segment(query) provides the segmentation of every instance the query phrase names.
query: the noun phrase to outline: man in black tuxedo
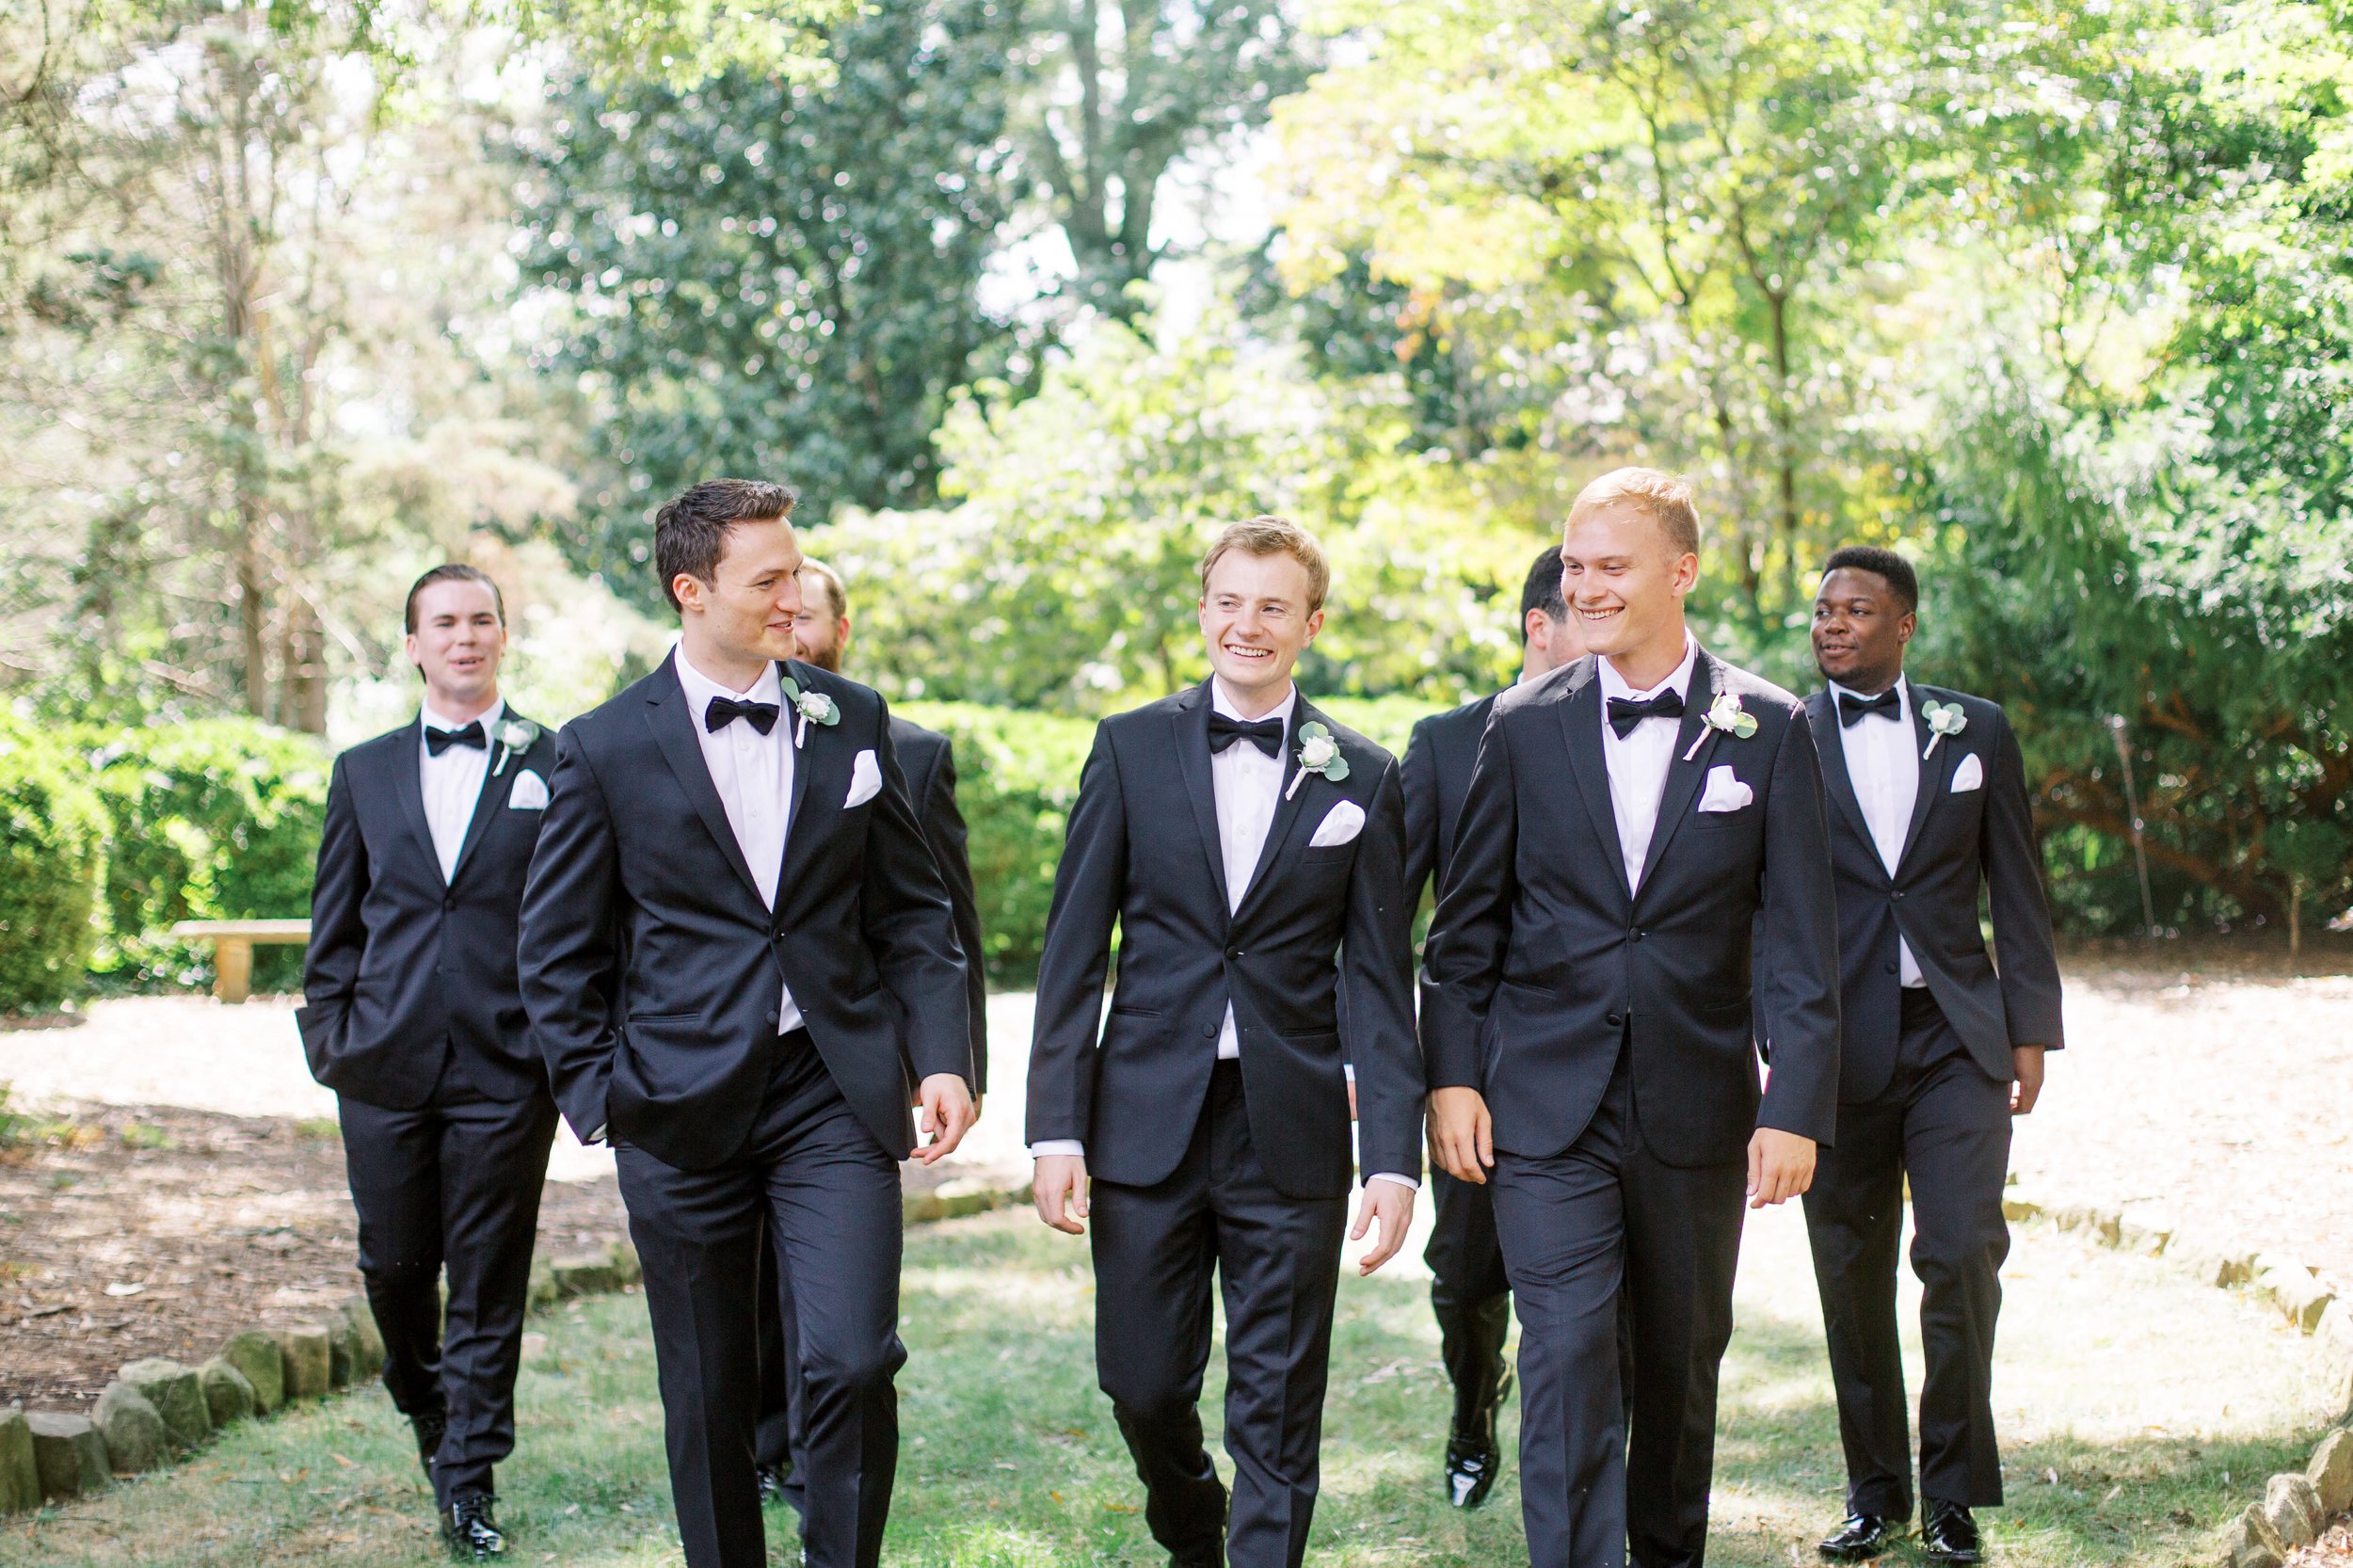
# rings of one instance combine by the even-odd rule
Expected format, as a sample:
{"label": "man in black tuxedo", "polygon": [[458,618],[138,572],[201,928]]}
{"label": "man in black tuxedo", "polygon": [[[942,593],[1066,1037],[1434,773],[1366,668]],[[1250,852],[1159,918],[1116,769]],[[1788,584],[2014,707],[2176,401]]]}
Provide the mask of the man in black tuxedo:
{"label": "man in black tuxedo", "polygon": [[[1930,1560],[1973,1564],[1982,1553],[1972,1508],[1999,1505],[2004,1495],[1989,1389],[2007,1231],[2001,1206],[2014,1115],[2029,1112],[2042,1086],[2044,1051],[2061,1047],[2060,984],[2019,747],[1998,705],[1907,680],[1902,661],[1916,624],[1917,575],[1904,557],[1881,548],[1849,547],[1831,555],[1815,603],[1812,644],[1826,686],[1807,700],[1829,797],[1837,900],[1844,1029],[1836,1148],[1825,1152],[1804,1202],[1833,1366],[1848,1473],[1848,1519],[1819,1548],[1832,1560],[1865,1560],[1890,1550],[1913,1509],[1906,1398],[1897,1318],[1897,1255],[1909,1176],[1927,1371],[1920,1410],[1921,1537]],[[1980,887],[1986,890],[2000,963],[1997,972],[1978,924]]]}
{"label": "man in black tuxedo", "polygon": [[[889,721],[892,743],[908,786],[908,799],[951,899],[959,943],[966,956],[976,1113],[987,1083],[984,973],[976,892],[967,851],[968,831],[955,799],[956,777],[951,738],[893,713]],[[793,1477],[793,1455],[799,1448],[799,1393],[789,1312],[771,1245],[763,1229],[760,1272],[760,1406],[755,1445],[760,1493],[802,1507],[802,1491]],[[803,600],[794,626],[799,657],[821,669],[839,675],[852,634],[852,617],[843,583],[829,566],[806,558],[800,575]]]}
{"label": "man in black tuxedo", "polygon": [[[1442,1359],[1454,1388],[1454,1403],[1444,1464],[1448,1497],[1456,1508],[1477,1508],[1491,1492],[1501,1460],[1495,1429],[1498,1409],[1509,1392],[1510,1373],[1503,1352],[1510,1327],[1510,1292],[1487,1186],[1457,1181],[1441,1169],[1432,1174],[1434,1224],[1424,1256],[1433,1275],[1431,1296],[1441,1336]],[[1497,697],[1490,695],[1416,723],[1401,763],[1406,840],[1405,888],[1408,903],[1417,904],[1426,882],[1445,883],[1457,827],[1481,741]],[[1526,578],[1519,608],[1524,657],[1519,681],[1529,681],[1583,655],[1582,637],[1562,598],[1562,564],[1557,545],[1540,551]]]}
{"label": "man in black tuxedo", "polygon": [[965,964],[944,888],[907,803],[879,695],[792,658],[801,555],[789,518],[793,492],[772,483],[719,479],[689,488],[657,513],[654,559],[682,625],[679,648],[652,674],[564,730],[520,920],[521,987],[564,1113],[586,1142],[610,1138],[647,1280],[680,1532],[692,1568],[756,1568],[766,1560],[755,1465],[758,1256],[763,1227],[773,1234],[794,1304],[806,1393],[803,1550],[813,1568],[876,1564],[896,1466],[901,1160],[917,1145],[911,1100],[934,1137],[915,1156],[931,1161],[952,1149],[972,1119]]}
{"label": "man in black tuxedo", "polygon": [[[504,706],[497,682],[506,639],[498,587],[475,568],[445,564],[421,576],[407,597],[405,650],[425,684],[420,719],[343,753],[334,765],[317,867],[299,1029],[313,1077],[337,1093],[366,1293],[386,1345],[385,1386],[414,1429],[450,1550],[461,1559],[484,1560],[504,1551],[495,1517],[493,1466],[514,1449],[513,1404],[536,1219],[557,1114],[520,999],[515,957],[518,907],[545,810],[555,740]],[[447,1267],[446,1321],[439,1289]]]}
{"label": "man in black tuxedo", "polygon": [[[1352,1165],[1348,1068],[1354,1068],[1364,1193],[1353,1235],[1378,1220],[1381,1235],[1359,1267],[1369,1273],[1401,1246],[1418,1181],[1421,1075],[1413,1032],[1401,796],[1394,760],[1299,696],[1290,672],[1321,624],[1329,569],[1312,536],[1286,520],[1264,517],[1230,526],[1204,559],[1199,617],[1214,675],[1201,686],[1102,722],[1085,769],[1058,872],[1040,968],[1026,1122],[1040,1218],[1073,1235],[1093,1216],[1098,1377],[1145,1485],[1148,1528],[1177,1567],[1293,1568],[1303,1558],[1318,1486],[1321,1412]],[[1206,1448],[1197,1405],[1210,1345],[1212,1274],[1222,1276],[1228,1356],[1225,1445],[1236,1472],[1230,1508]],[[1103,985],[1114,924],[1121,940],[1109,1017],[1103,1018]],[[1337,992],[1346,989],[1349,1037],[1338,1032]]]}
{"label": "man in black tuxedo", "polygon": [[[1743,1204],[1777,1204],[1802,1192],[1834,1121],[1838,1038],[1835,936],[1826,826],[1813,735],[1798,699],[1702,650],[1684,627],[1683,600],[1697,578],[1698,525],[1688,485],[1657,471],[1626,468],[1588,484],[1570,511],[1562,552],[1568,601],[1594,655],[1499,696],[1483,739],[1425,954],[1421,1018],[1434,1157],[1458,1180],[1493,1183],[1496,1222],[1521,1324],[1521,1485],[1533,1568],[1613,1568],[1631,1557],[1644,1568],[1700,1564],[1705,1552],[1718,1368],[1727,1342]],[[1751,1019],[1753,984],[1771,1031],[1773,1072],[1762,1096]],[[1633,1370],[1630,1433],[1622,1395],[1617,1333],[1623,1293]],[[1751,922],[1763,906],[1763,975],[1752,975]]]}

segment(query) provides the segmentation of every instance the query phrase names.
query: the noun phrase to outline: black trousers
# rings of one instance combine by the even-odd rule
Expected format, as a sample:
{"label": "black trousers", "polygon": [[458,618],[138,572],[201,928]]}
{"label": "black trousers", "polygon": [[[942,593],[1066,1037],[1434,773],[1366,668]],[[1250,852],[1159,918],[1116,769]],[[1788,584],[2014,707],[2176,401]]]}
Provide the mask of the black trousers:
{"label": "black trousers", "polygon": [[[1746,1161],[1697,1167],[1670,1166],[1646,1147],[1624,1057],[1593,1120],[1566,1152],[1536,1160],[1497,1149],[1492,1178],[1497,1229],[1521,1324],[1520,1482],[1531,1568],[1617,1568],[1630,1558],[1642,1568],[1695,1568],[1704,1561],[1720,1363],[1731,1335],[1733,1286],[1745,1203]],[[1634,1386],[1627,1397],[1621,1362],[1622,1312]]]}
{"label": "black trousers", "polygon": [[787,1497],[799,1508],[802,1495],[793,1469],[803,1442],[797,1348],[792,1331],[793,1309],[789,1282],[778,1268],[773,1237],[763,1225],[760,1249],[759,1286],[759,1402],[755,1434],[755,1456],[759,1464],[785,1470]]}
{"label": "black trousers", "polygon": [[[1146,1521],[1157,1542],[1173,1553],[1213,1555],[1223,1528],[1231,1568],[1296,1568],[1304,1557],[1319,1484],[1321,1431],[1347,1198],[1300,1199],[1284,1195],[1270,1183],[1251,1140],[1238,1063],[1220,1061],[1187,1152],[1172,1176],[1148,1188],[1096,1180],[1091,1196],[1098,1376],[1146,1490]],[[1221,1288],[1226,1320],[1225,1448],[1235,1466],[1231,1511],[1206,1449],[1198,1406],[1211,1339],[1213,1271]]]}
{"label": "black trousers", "polygon": [[1897,1279],[1906,1176],[1910,1176],[1914,1231],[1911,1263],[1923,1287],[1922,1329],[1927,1368],[1920,1410],[1919,1489],[1925,1496],[1971,1508],[2000,1505],[2003,1492],[1991,1400],[1992,1364],[2009,1232],[2000,1208],[2012,1134],[2008,1088],[1979,1068],[1925,988],[1905,990],[1897,1065],[1887,1091],[1873,1101],[1839,1106],[1837,1144],[1822,1151],[1805,1209],[1825,1322],[1848,1471],[1849,1510],[1901,1520],[1913,1512],[1907,1400],[1897,1325]]}
{"label": "black trousers", "polygon": [[1442,1360],[1454,1389],[1451,1432],[1465,1438],[1482,1436],[1485,1422],[1495,1405],[1505,1367],[1504,1349],[1510,1327],[1510,1287],[1497,1233],[1491,1186],[1461,1181],[1440,1170],[1429,1177],[1434,1207],[1434,1225],[1423,1257],[1433,1275],[1430,1299],[1440,1332]]}
{"label": "black trousers", "polygon": [[760,1117],[744,1149],[718,1169],[684,1172],[630,1145],[616,1151],[620,1185],[645,1272],[677,1517],[689,1568],[763,1568],[767,1559],[754,1465],[759,1379],[757,1286],[762,1230],[774,1232],[781,1274],[790,1284],[807,1412],[803,1546],[809,1568],[871,1568],[878,1562],[895,1474],[898,1441],[895,1375],[906,1358],[896,1331],[903,1226],[898,1166],[850,1112],[804,1031],[781,1037]]}
{"label": "black trousers", "polygon": [[[397,1409],[412,1418],[441,1416],[448,1424],[431,1469],[438,1507],[461,1495],[495,1492],[493,1468],[515,1445],[513,1392],[518,1373],[536,1222],[558,1112],[545,1093],[520,1101],[489,1098],[472,1090],[453,1066],[422,1109],[392,1110],[340,1096],[339,1117],[359,1230],[360,1264],[368,1299],[387,1349],[383,1381]],[[445,1268],[449,1288],[445,1312],[439,1289]]]}

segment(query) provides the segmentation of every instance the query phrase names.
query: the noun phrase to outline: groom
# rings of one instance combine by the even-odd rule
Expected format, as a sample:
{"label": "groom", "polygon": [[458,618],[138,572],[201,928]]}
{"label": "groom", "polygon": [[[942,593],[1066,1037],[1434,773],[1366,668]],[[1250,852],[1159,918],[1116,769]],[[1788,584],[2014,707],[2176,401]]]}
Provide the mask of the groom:
{"label": "groom", "polygon": [[[1292,666],[1321,626],[1329,568],[1313,536],[1283,519],[1258,518],[1228,527],[1202,562],[1199,618],[1213,673],[1202,685],[1101,723],[1070,821],[1041,959],[1028,1096],[1035,1202],[1045,1223],[1075,1235],[1092,1211],[1098,1377],[1145,1485],[1147,1526],[1177,1567],[1293,1568],[1303,1560],[1318,1486],[1321,1411],[1352,1166],[1347,1065],[1355,1072],[1364,1192],[1353,1236],[1379,1219],[1380,1239],[1359,1267],[1369,1274],[1402,1245],[1418,1180],[1421,1072],[1413,1036],[1401,795],[1394,759],[1319,712],[1292,685]],[[1197,1405],[1211,1341],[1212,1274],[1222,1275],[1228,1363],[1225,1445],[1236,1469],[1231,1506],[1206,1450]],[[1108,1020],[1102,992],[1114,925],[1121,938]],[[1348,1037],[1338,1032],[1336,999],[1346,989]]]}
{"label": "groom", "polygon": [[[1437,1162],[1461,1181],[1493,1184],[1496,1223],[1522,1329],[1521,1483],[1532,1568],[1615,1568],[1631,1557],[1642,1568],[1697,1568],[1705,1554],[1719,1364],[1727,1343],[1742,1210],[1801,1194],[1834,1122],[1839,1036],[1835,910],[1814,735],[1796,698],[1702,650],[1685,628],[1684,600],[1698,576],[1698,522],[1687,484],[1652,469],[1620,469],[1587,485],[1571,508],[1562,547],[1566,597],[1593,655],[1500,696],[1483,739],[1425,954],[1421,1028],[1430,1068],[1432,1141]],[[1623,1407],[1617,1335],[1622,1295],[1631,1333],[1631,1427]],[[1770,1084],[1762,1096],[1751,1022],[1755,1000],[1773,1047]],[[1761,974],[1752,975],[1751,925],[1762,908]]]}
{"label": "groom", "polygon": [[795,495],[780,485],[724,478],[691,487],[658,512],[653,551],[664,588],[682,618],[680,645],[652,674],[562,731],[548,811],[521,908],[521,986],[562,1111],[585,1142],[609,1138],[646,1277],[679,1528],[690,1568],[759,1568],[766,1560],[753,1451],[758,1386],[755,1288],[762,1227],[772,1235],[795,1309],[806,1404],[803,1547],[811,1568],[870,1568],[878,1561],[896,1464],[901,1160],[916,1147],[911,1101],[935,1136],[915,1157],[932,1161],[953,1148],[973,1118],[966,975],[944,887],[906,802],[883,701],[873,691],[792,660],[802,556],[789,518]]}

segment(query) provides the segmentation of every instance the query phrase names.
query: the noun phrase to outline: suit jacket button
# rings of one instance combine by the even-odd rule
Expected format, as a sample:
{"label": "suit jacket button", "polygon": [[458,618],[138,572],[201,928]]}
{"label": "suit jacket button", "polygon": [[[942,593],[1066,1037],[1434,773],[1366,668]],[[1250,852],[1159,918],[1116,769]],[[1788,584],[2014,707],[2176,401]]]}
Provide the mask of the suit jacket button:
{"label": "suit jacket button", "polygon": [[1890,896],[1892,902],[1901,901],[1903,894],[1902,889],[1891,889]]}
{"label": "suit jacket button", "polygon": [[453,912],[458,904],[454,893],[445,895],[441,904],[445,912]]}
{"label": "suit jacket button", "polygon": [[1612,1012],[1607,1015],[1606,1020],[1609,1026],[1615,1028],[1624,1026],[1624,1016],[1617,1012]]}
{"label": "suit jacket button", "polygon": [[1884,964],[1884,972],[1892,975],[1898,973],[1898,965],[1895,962],[1891,961]]}
{"label": "suit jacket button", "polygon": [[1237,960],[1241,959],[1244,955],[1243,951],[1238,948],[1228,949],[1225,955],[1228,959]]}
{"label": "suit jacket button", "polygon": [[1215,1038],[1220,1032],[1220,1026],[1215,1024],[1204,1024],[1201,1029],[1201,1035],[1206,1038]]}
{"label": "suit jacket button", "polygon": [[1646,933],[1639,929],[1629,932],[1629,940],[1637,943],[1645,937]]}
{"label": "suit jacket button", "polygon": [[773,1026],[778,1022],[778,1015],[776,1011],[772,1010],[765,1014],[766,1022]]}

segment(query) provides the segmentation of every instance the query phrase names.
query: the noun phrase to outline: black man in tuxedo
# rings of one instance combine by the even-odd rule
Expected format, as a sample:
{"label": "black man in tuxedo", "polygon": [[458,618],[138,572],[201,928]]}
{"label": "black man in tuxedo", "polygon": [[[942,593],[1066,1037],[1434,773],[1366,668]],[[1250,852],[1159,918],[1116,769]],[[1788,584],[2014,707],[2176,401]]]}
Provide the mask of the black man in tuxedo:
{"label": "black man in tuxedo", "polygon": [[[1684,599],[1698,577],[1698,521],[1687,484],[1655,470],[1622,469],[1588,484],[1572,507],[1562,543],[1566,596],[1593,655],[1499,696],[1484,735],[1424,957],[1421,1022],[1434,1155],[1458,1180],[1493,1184],[1497,1227],[1521,1325],[1520,1489],[1532,1568],[1694,1568],[1704,1560],[1719,1366],[1728,1341],[1742,1210],[1801,1194],[1834,1126],[1838,1050],[1837,951],[1827,833],[1814,736],[1797,698],[1703,650],[1684,626]],[[1773,1072],[1762,1090],[1752,1018],[1754,986],[1770,1031]],[[1628,1424],[1617,1335],[1622,1305],[1629,1328],[1633,1384]],[[1752,974],[1752,923],[1763,907],[1762,974]]]}
{"label": "black man in tuxedo", "polygon": [[[2000,706],[1908,680],[1903,665],[1920,599],[1915,568],[1890,550],[1851,546],[1830,556],[1815,603],[1811,640],[1825,684],[1806,704],[1824,766],[1836,883],[1844,1029],[1836,1146],[1824,1152],[1804,1202],[1833,1372],[1849,1481],[1846,1521],[1819,1548],[1829,1560],[1868,1560],[1891,1549],[1913,1512],[1907,1398],[1897,1329],[1897,1277],[1907,1177],[1913,1220],[1913,1266],[1921,1282],[1926,1375],[1918,1421],[1922,1547],[1932,1561],[1974,1564],[1983,1554],[1973,1509],[2000,1505],[2004,1492],[1989,1388],[2008,1231],[2001,1206],[2014,1116],[2030,1112],[2042,1086],[2044,1052],[2061,1047],[2061,988],[2019,747]],[[1989,953],[1978,920],[1982,890],[1996,951]]]}
{"label": "black man in tuxedo", "polygon": [[366,1293],[386,1345],[386,1389],[411,1424],[435,1496],[445,1544],[461,1560],[488,1560],[505,1549],[495,1516],[494,1466],[515,1448],[514,1400],[536,1225],[557,1113],[519,993],[515,942],[524,882],[548,804],[555,739],[504,705],[497,678],[506,641],[501,593],[473,567],[446,564],[420,577],[406,600],[406,651],[425,685],[420,719],[346,751],[335,762],[319,851],[299,1029],[313,1077],[337,1093]]}
{"label": "black man in tuxedo", "polygon": [[[1294,1568],[1303,1559],[1317,1493],[1321,1416],[1347,1201],[1358,1165],[1366,1176],[1353,1235],[1381,1226],[1359,1269],[1370,1273],[1402,1245],[1420,1173],[1421,1069],[1413,1036],[1401,792],[1391,757],[1318,712],[1291,683],[1296,660],[1321,627],[1329,569],[1313,537],[1281,519],[1258,518],[1228,527],[1203,561],[1199,617],[1213,674],[1202,685],[1101,723],[1070,821],[1042,954],[1027,1108],[1040,1218],[1075,1235],[1092,1214],[1098,1377],[1145,1486],[1147,1525],[1176,1568]],[[1230,1503],[1207,1450],[1197,1405],[1211,1342],[1213,1283],[1223,1285],[1228,1366],[1225,1442],[1235,1469]],[[1114,925],[1121,938],[1108,1019],[1101,1000]],[[1352,1065],[1361,1119],[1352,1161],[1348,1072]],[[1349,1036],[1339,1032],[1337,993],[1346,990]]]}
{"label": "black man in tuxedo", "polygon": [[[767,1560],[753,1448],[758,1410],[758,1258],[765,1230],[794,1304],[805,1398],[802,1549],[811,1568],[870,1568],[879,1560],[897,1459],[898,1289],[902,1238],[899,1160],[949,1153],[970,1124],[972,1064],[965,968],[945,888],[909,807],[879,695],[792,658],[801,561],[786,487],[730,478],[692,486],[658,511],[653,552],[660,579],[682,620],[680,645],[651,675],[564,729],[520,920],[521,987],[562,1112],[586,1142],[610,1139],[646,1279],[679,1527],[689,1568],[759,1568]],[[931,1137],[919,1148],[913,1103]]]}

